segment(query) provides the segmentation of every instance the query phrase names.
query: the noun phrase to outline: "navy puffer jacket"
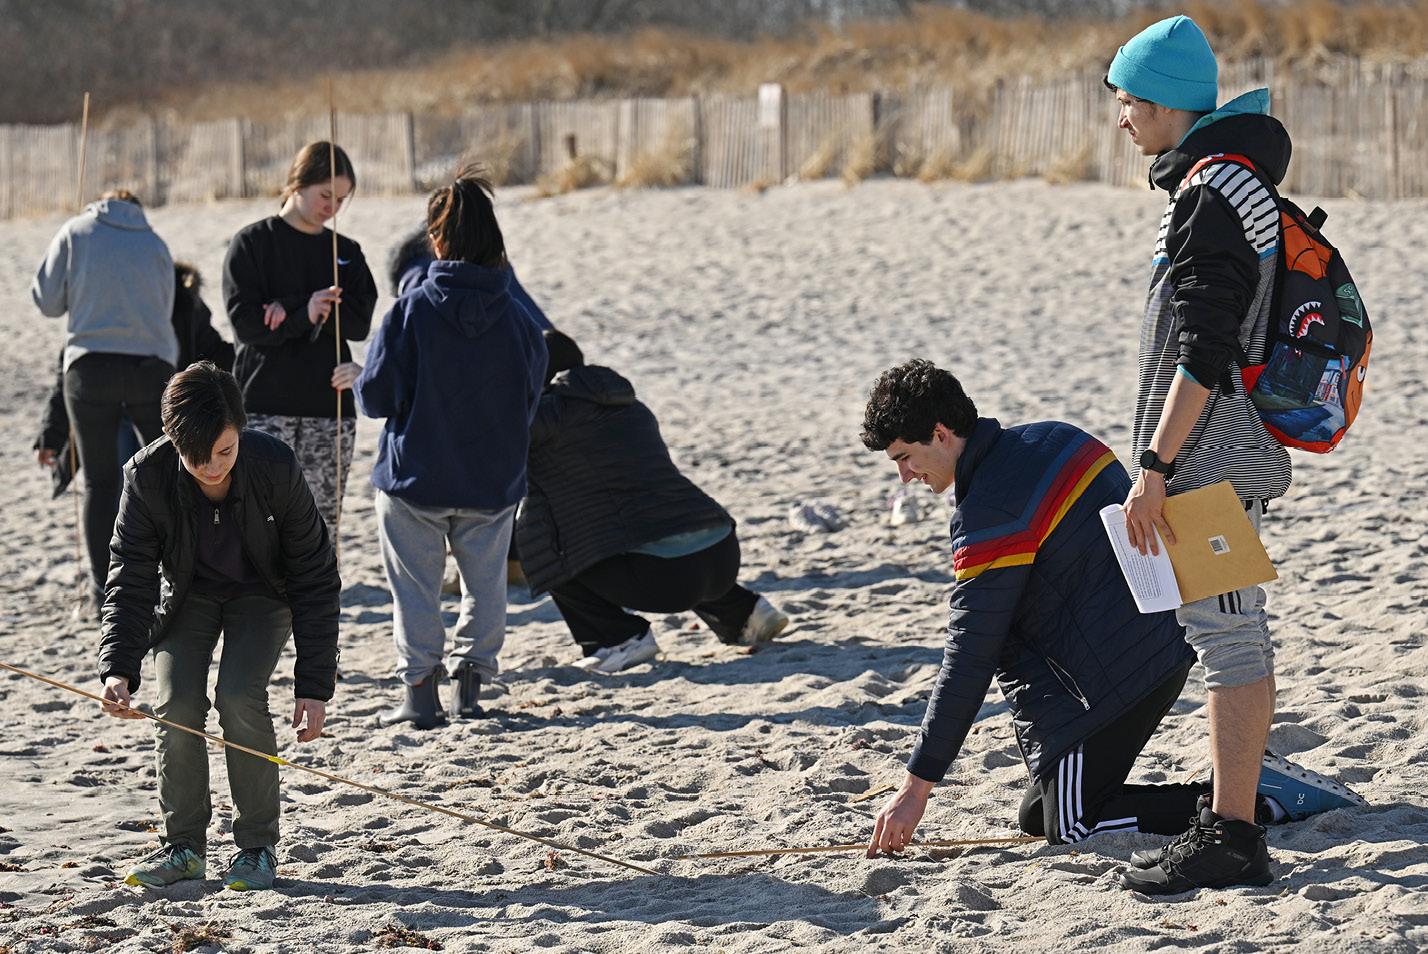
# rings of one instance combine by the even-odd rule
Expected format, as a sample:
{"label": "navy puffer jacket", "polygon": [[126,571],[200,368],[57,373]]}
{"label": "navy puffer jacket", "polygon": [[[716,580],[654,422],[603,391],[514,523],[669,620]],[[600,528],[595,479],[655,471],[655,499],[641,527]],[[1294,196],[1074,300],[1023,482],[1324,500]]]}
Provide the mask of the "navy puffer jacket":
{"label": "navy puffer jacket", "polygon": [[1023,758],[1032,777],[1043,777],[1068,752],[1115,721],[1187,665],[1192,657],[1174,613],[1139,614],[1098,515],[1103,506],[1123,503],[1131,486],[1125,470],[1106,446],[1082,430],[1061,422],[1043,422],[1003,429],[994,419],[980,418],[957,463],[955,477],[956,508],[950,523],[956,579],[942,666],[908,770],[924,780],[940,781],[962,746],[994,675],[1006,698]]}
{"label": "navy puffer jacket", "polygon": [[610,368],[586,365],[558,373],[541,397],[532,428],[527,474],[528,495],[519,508],[516,524],[517,545],[523,570],[535,595],[569,580],[599,561],[673,535],[733,525],[734,521],[721,506],[680,473],[670,457],[653,413],[636,398],[632,383]]}

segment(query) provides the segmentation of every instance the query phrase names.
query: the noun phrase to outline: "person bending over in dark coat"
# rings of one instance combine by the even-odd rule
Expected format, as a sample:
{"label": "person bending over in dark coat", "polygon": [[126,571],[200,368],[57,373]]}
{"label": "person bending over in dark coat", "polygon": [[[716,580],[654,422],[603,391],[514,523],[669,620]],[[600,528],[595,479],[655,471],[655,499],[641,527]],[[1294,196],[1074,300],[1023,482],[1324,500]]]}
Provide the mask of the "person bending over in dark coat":
{"label": "person bending over in dark coat", "polygon": [[682,475],[672,461],[652,412],[636,398],[632,383],[610,368],[585,365],[578,345],[560,331],[543,332],[550,355],[546,384],[532,428],[527,478],[529,491],[517,514],[518,551],[533,595],[548,591],[585,655],[578,667],[610,674],[656,658],[660,650],[647,621],[625,608],[666,614],[693,610],[723,643],[745,645],[769,641],[781,633],[789,619],[764,598],[736,583],[741,561],[735,523],[725,509]]}
{"label": "person bending over in dark coat", "polygon": [[[238,381],[209,362],[200,362],[174,375],[163,392],[161,411],[164,437],[140,451],[124,468],[124,487],[110,549],[98,665],[105,714],[121,718],[143,718],[129,706],[138,687],[143,658],[152,651],[155,675],[154,714],[176,725],[203,731],[210,707],[216,708],[224,740],[270,755],[270,759],[225,747],[234,814],[232,833],[237,852],[224,881],[235,891],[271,888],[275,874],[280,808],[276,737],[269,705],[269,683],[291,635],[295,647],[293,728],[300,743],[318,739],[335,686],[340,585],[333,546],[292,449],[275,437],[248,429]],[[212,812],[206,741],[201,737],[160,723],[155,729],[162,848],[130,868],[125,883],[157,887],[205,877],[207,839]],[[212,703],[208,694],[209,671],[221,635],[223,646]]]}

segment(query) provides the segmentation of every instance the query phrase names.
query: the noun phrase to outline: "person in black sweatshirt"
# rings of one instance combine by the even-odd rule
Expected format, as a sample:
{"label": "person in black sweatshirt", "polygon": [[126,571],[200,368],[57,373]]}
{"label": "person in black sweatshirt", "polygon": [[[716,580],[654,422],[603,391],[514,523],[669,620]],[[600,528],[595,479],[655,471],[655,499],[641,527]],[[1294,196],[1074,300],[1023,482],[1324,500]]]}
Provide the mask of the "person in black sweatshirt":
{"label": "person in black sweatshirt", "polygon": [[349,470],[356,433],[356,409],[351,396],[335,389],[331,378],[336,365],[352,360],[348,342],[361,341],[368,335],[377,296],[376,285],[357,242],[339,234],[337,245],[338,282],[333,283],[333,240],[325,225],[355,188],[356,177],[346,153],[324,141],[306,145],[294,159],[285,184],[279,213],[246,227],[233,237],[224,263],[223,294],[237,343],[234,372],[241,385],[250,427],[282,439],[294,449],[321,512],[335,534],[341,494],[336,457],[339,438],[338,409],[341,400],[342,484]]}

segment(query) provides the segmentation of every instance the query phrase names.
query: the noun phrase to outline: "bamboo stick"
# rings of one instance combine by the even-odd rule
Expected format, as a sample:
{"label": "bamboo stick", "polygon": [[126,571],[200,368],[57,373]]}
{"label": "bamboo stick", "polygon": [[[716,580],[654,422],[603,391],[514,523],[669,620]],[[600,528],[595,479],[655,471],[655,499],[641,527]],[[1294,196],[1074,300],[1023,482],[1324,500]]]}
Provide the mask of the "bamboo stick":
{"label": "bamboo stick", "polygon": [[[701,853],[678,856],[677,860],[746,857],[849,851],[866,851],[869,846],[865,844],[846,844],[840,845],[790,848]],[[1007,844],[1021,844],[1045,840],[1038,836],[1017,836],[996,838],[953,840],[938,840],[908,843],[904,848],[962,847]]]}
{"label": "bamboo stick", "polygon": [[[81,545],[81,524],[76,434],[73,421],[69,418],[69,439],[70,475],[74,517],[74,535],[77,573],[76,580],[78,608],[82,611],[85,594],[85,582],[86,571]],[[76,191],[76,214],[82,213],[84,207],[83,194],[85,171],[85,161],[90,94],[86,91],[84,95],[80,137]]]}
{"label": "bamboo stick", "polygon": [[[449,809],[414,799],[255,750],[159,717],[131,706],[123,707],[142,717],[178,730],[189,733],[221,746],[234,749],[274,763],[308,773],[426,810],[442,814],[541,844],[553,849],[573,852],[631,870],[658,877],[660,873],[640,866],[573,846],[563,844]],[[8,664],[0,662],[0,668],[105,704],[106,700],[99,696]]]}

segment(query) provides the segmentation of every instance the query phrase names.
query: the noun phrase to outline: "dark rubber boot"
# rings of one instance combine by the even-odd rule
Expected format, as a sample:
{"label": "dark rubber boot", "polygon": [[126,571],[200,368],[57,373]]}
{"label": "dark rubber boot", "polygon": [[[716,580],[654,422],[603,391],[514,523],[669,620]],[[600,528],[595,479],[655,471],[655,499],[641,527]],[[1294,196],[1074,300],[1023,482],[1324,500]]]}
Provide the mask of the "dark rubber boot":
{"label": "dark rubber boot", "polygon": [[448,698],[448,714],[451,719],[478,718],[485,714],[478,701],[482,682],[481,675],[473,664],[459,664],[451,675],[450,694]]}
{"label": "dark rubber boot", "polygon": [[426,730],[445,723],[446,719],[438,693],[438,684],[445,672],[439,667],[427,674],[421,682],[415,685],[406,684],[404,702],[396,708],[384,711],[379,716],[379,721],[384,727],[406,722],[413,723],[416,728]]}

